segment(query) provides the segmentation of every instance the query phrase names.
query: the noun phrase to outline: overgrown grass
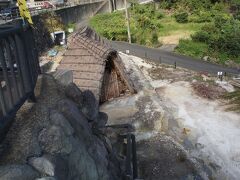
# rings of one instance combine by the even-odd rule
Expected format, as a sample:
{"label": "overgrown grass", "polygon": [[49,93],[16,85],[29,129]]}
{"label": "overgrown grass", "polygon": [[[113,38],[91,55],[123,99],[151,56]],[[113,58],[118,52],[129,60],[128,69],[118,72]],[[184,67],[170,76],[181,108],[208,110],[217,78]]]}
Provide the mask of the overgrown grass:
{"label": "overgrown grass", "polygon": [[117,12],[111,13],[100,14],[93,17],[90,21],[90,26],[96,30],[99,34],[111,40],[114,40],[127,41],[127,31],[125,23],[124,12],[118,11]]}
{"label": "overgrown grass", "polygon": [[[152,47],[157,47],[162,43],[152,40],[155,39],[157,34],[158,38],[174,35],[179,35],[183,34],[185,37],[186,33],[189,36],[194,33],[202,27],[205,23],[191,23],[193,22],[182,24],[176,22],[174,18],[170,15],[166,15],[160,10],[154,10],[150,7],[146,7],[141,5],[137,10],[131,9],[130,12],[130,24],[132,39],[133,43],[135,43]],[[125,18],[125,13],[122,11],[116,11],[118,12],[101,14],[97,15],[90,19],[90,26],[94,29],[101,35],[111,40],[127,41],[127,30]]]}
{"label": "overgrown grass", "polygon": [[199,42],[195,42],[191,40],[181,40],[180,39],[179,44],[175,50],[178,53],[193,57],[200,58],[202,58],[208,54],[208,45],[204,43]]}
{"label": "overgrown grass", "polygon": [[203,58],[206,56],[208,57],[208,61],[210,61],[219,64],[225,65],[229,63],[233,63],[232,67],[233,65],[234,67],[236,63],[239,64],[240,62],[240,57],[232,57],[225,53],[226,52],[219,51],[215,51],[209,47],[206,43],[201,42],[193,41],[190,39],[182,39],[179,41],[179,45],[176,47],[175,52],[181,54],[196,58],[202,59]]}
{"label": "overgrown grass", "polygon": [[[154,4],[142,5],[138,5],[136,4],[129,9],[130,17],[130,25],[132,42],[150,47],[158,47],[162,44],[177,44],[180,39],[185,39],[180,41],[175,51],[178,53],[197,58],[203,58],[204,56],[208,56],[210,61],[220,64],[235,66],[240,63],[239,47],[240,21],[233,20],[231,15],[225,6],[225,4],[215,4],[210,1],[206,4],[198,1],[194,1],[194,4],[189,0],[185,7],[181,4],[173,2],[169,4],[181,5],[181,8],[177,8],[179,6],[172,6],[176,8],[170,11],[155,8]],[[90,26],[96,30],[101,35],[111,40],[126,41],[128,40],[127,33],[127,29],[124,11],[119,11],[117,12],[104,14],[100,14],[90,19]],[[188,12],[188,21],[185,23],[177,23],[174,15],[180,10]],[[197,7],[200,2],[201,6]]]}
{"label": "overgrown grass", "polygon": [[169,15],[167,16],[166,16],[162,19],[160,21],[162,28],[158,30],[159,36],[166,36],[178,34],[182,32],[192,34],[194,33],[201,28],[204,24],[205,23],[177,23],[175,20],[175,18]]}

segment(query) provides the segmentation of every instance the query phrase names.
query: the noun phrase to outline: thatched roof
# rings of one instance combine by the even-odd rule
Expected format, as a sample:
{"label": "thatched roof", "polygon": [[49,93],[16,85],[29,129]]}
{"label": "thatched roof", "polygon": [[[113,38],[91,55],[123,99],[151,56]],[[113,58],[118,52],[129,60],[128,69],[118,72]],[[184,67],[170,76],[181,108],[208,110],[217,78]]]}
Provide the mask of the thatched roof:
{"label": "thatched roof", "polygon": [[[94,93],[95,97],[99,100],[101,93],[106,62],[111,59],[118,59],[117,51],[114,50],[103,44],[98,36],[90,28],[85,28],[82,32],[74,33],[69,39],[68,45],[68,50],[65,52],[64,57],[59,66],[58,69],[68,69],[73,71],[74,83],[82,90],[90,90]],[[121,66],[120,71],[124,71]]]}

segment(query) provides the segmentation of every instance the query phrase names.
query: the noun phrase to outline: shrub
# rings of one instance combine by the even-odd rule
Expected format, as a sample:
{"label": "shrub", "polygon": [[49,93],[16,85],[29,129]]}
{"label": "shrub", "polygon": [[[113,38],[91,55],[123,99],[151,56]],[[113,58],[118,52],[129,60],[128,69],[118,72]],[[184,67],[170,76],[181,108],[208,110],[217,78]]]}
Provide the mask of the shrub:
{"label": "shrub", "polygon": [[146,45],[146,39],[144,38],[140,38],[140,42],[138,42],[142,45]]}
{"label": "shrub", "polygon": [[181,39],[179,42],[179,44],[175,50],[177,52],[181,54],[187,55],[188,56],[201,58],[207,55],[208,51],[208,45],[204,43],[191,41],[192,40],[187,40]]}
{"label": "shrub", "polygon": [[208,43],[210,39],[210,34],[208,32],[204,31],[199,31],[197,32],[193,35],[191,36],[193,41],[197,41],[201,42]]}
{"label": "shrub", "polygon": [[159,43],[158,38],[158,34],[155,32],[153,32],[151,36],[151,41],[152,45],[157,46]]}
{"label": "shrub", "polygon": [[226,15],[225,17],[222,13],[221,15],[216,15],[214,18],[214,23],[217,28],[221,28],[222,24],[223,25],[230,20],[230,17]]}
{"label": "shrub", "polygon": [[181,23],[187,23],[188,21],[188,13],[186,12],[179,12],[174,15],[174,16],[176,20],[176,22]]}
{"label": "shrub", "polygon": [[222,2],[217,2],[212,6],[211,10],[212,8],[212,11],[220,13],[223,13],[227,11],[227,9],[226,4],[225,4]]}
{"label": "shrub", "polygon": [[158,11],[157,13],[156,11],[156,18],[158,19],[162,19],[164,16],[164,14]]}
{"label": "shrub", "polygon": [[234,18],[237,20],[240,20],[240,12],[238,12],[234,14]]}
{"label": "shrub", "polygon": [[170,9],[176,6],[176,4],[177,0],[162,0],[160,4],[160,7],[164,9]]}
{"label": "shrub", "polygon": [[202,42],[207,43],[212,50],[216,52],[223,53],[223,52],[230,57],[235,58],[239,57],[240,51],[240,21],[233,19],[229,19],[223,16],[222,17],[218,16],[217,15],[214,19],[214,23],[203,27],[200,31],[196,32],[192,37],[192,39],[196,42]]}
{"label": "shrub", "polygon": [[212,14],[210,12],[204,11],[198,11],[200,12],[196,12],[189,17],[189,21],[191,22],[200,23],[207,22],[211,22],[212,20]]}

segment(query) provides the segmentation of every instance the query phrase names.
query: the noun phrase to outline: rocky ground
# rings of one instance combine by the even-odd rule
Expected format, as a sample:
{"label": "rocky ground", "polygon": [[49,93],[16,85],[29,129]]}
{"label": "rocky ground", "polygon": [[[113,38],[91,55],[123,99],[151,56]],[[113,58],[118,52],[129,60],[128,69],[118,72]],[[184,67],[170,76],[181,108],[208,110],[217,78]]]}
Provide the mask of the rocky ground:
{"label": "rocky ground", "polygon": [[0,179],[9,180],[25,180],[42,179],[40,180],[55,179],[61,180],[74,179],[92,180],[101,179],[121,179],[122,175],[121,164],[109,140],[103,133],[99,133],[98,129],[106,124],[107,120],[107,115],[98,111],[98,103],[93,94],[89,91],[80,91],[75,84],[71,83],[66,86],[59,84],[50,74],[41,76],[38,81],[36,89],[37,103],[27,103],[20,109],[12,126],[5,140],[1,145],[0,168]]}
{"label": "rocky ground", "polygon": [[238,156],[239,142],[238,142],[240,119],[240,114],[225,111],[225,102],[220,97],[228,91],[234,91],[234,89],[228,82],[228,76],[223,82],[219,81],[216,77],[179,68],[175,69],[169,66],[152,64],[148,63],[142,59],[124,54],[120,54],[123,60],[130,76],[138,92],[136,95],[115,100],[106,103],[101,106],[101,110],[105,112],[109,115],[109,124],[114,124],[129,123],[133,125],[138,143],[138,152],[140,175],[145,179],[237,179],[240,173]]}

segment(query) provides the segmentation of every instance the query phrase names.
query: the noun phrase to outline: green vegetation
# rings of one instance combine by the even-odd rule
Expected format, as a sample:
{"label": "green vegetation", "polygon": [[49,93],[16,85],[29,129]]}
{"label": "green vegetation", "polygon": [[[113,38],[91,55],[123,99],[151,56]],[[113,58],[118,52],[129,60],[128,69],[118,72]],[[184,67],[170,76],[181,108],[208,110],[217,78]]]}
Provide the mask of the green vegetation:
{"label": "green vegetation", "polygon": [[64,28],[64,26],[60,18],[59,19],[59,15],[58,17],[55,12],[44,12],[46,13],[42,13],[40,16],[40,18],[44,20],[43,22],[45,27],[46,27],[49,32],[57,31],[65,29]]}
{"label": "green vegetation", "polygon": [[176,22],[181,23],[187,23],[188,21],[188,13],[183,11],[181,12],[179,12],[174,15],[174,16],[176,20]]}
{"label": "green vegetation", "polygon": [[[132,42],[135,43],[152,47],[159,47],[162,43],[161,41],[162,37],[180,34],[187,34],[188,36],[193,33],[200,29],[203,25],[203,23],[196,23],[192,22],[183,24],[176,22],[175,18],[170,13],[169,15],[164,12],[164,10],[158,9],[155,8],[154,4],[142,5],[134,4],[130,9],[130,25],[132,38]],[[90,21],[90,26],[96,30],[99,34],[107,38],[112,40],[123,41],[127,41],[127,31],[125,17],[125,12],[119,11],[111,14],[107,13],[108,14],[100,14],[93,17]]]}
{"label": "green vegetation", "polygon": [[196,42],[186,39],[188,40],[183,40],[183,39],[179,41],[179,45],[176,50],[181,54],[183,54],[189,56],[200,58],[201,58],[207,55],[208,51],[208,47],[207,44],[200,42]]}
{"label": "green vegetation", "polygon": [[158,34],[160,37],[161,40],[161,37],[185,33],[186,34],[192,34],[199,30],[204,24],[205,23],[177,23],[174,17],[169,15],[168,15],[161,19],[160,22],[162,26],[159,30],[158,33]]}
{"label": "green vegetation", "polygon": [[107,38],[112,40],[127,41],[127,30],[125,26],[124,12],[122,12],[118,11],[120,12],[115,12],[111,14],[103,14],[97,15],[92,18],[90,22],[90,26],[94,28],[98,33]]}
{"label": "green vegetation", "polygon": [[[152,47],[158,47],[162,44],[179,44],[175,51],[179,53],[194,57],[201,58],[208,56],[211,61],[222,64],[229,64],[240,63],[240,0],[200,0],[160,0],[162,1],[155,0],[155,3],[144,5],[139,5],[133,0],[131,0],[132,5],[129,9],[130,17],[130,26],[132,38],[132,42]],[[111,40],[127,41],[127,31],[125,17],[125,12],[120,11],[110,14],[101,14],[94,17],[90,20],[90,26],[94,28],[98,33]]]}
{"label": "green vegetation", "polygon": [[[176,51],[180,53],[189,55],[195,57],[199,57],[201,58],[205,56],[209,56],[213,59],[217,59],[217,62],[221,64],[226,64],[230,60],[236,63],[240,63],[240,21],[235,19],[230,16],[214,16],[214,21],[204,26],[198,31],[194,35],[190,36],[192,37],[191,43],[201,43],[206,45],[206,46],[199,46],[195,53],[189,53],[189,49],[185,49],[186,46],[184,41],[180,41],[179,45]],[[207,53],[206,51],[206,47],[207,46]],[[202,52],[200,54],[197,52]],[[194,55],[197,54],[197,56]]]}
{"label": "green vegetation", "polygon": [[[131,23],[131,29],[132,41],[135,43],[156,47],[159,46],[158,35],[157,31],[161,28],[160,20],[165,16],[160,11],[156,11],[153,5],[141,6],[136,4],[130,9]],[[120,11],[110,14],[101,14],[94,17],[90,20],[90,26],[94,28],[98,33],[109,39],[114,40],[123,41],[127,41],[127,31],[125,17],[125,12]]]}
{"label": "green vegetation", "polygon": [[[230,64],[234,64],[240,63],[240,23],[239,19],[240,5],[240,1],[236,0],[225,1],[217,0],[205,0],[201,1],[193,0],[178,0],[174,1],[163,1],[165,2],[164,6],[166,6],[172,10],[179,12],[175,15],[176,21],[184,23],[189,22],[201,23],[205,22],[205,25],[202,27],[195,33],[191,35],[191,39],[187,40],[181,40],[177,48],[176,47],[176,52],[194,57],[201,58],[208,56],[210,60],[216,63],[225,64],[229,64],[229,62],[234,62]],[[186,12],[189,15],[187,20]],[[184,11],[182,7],[186,7]]]}

